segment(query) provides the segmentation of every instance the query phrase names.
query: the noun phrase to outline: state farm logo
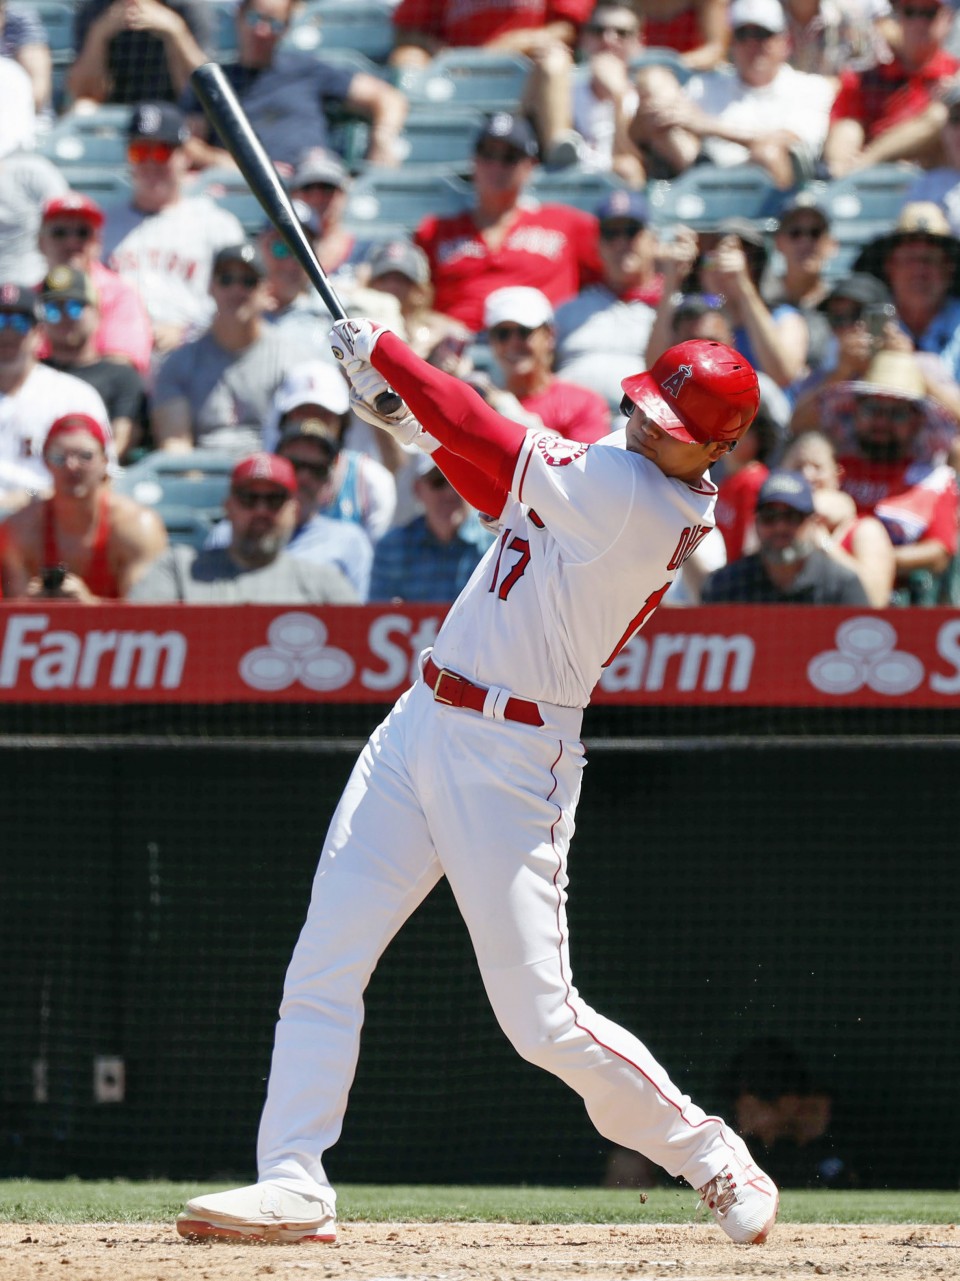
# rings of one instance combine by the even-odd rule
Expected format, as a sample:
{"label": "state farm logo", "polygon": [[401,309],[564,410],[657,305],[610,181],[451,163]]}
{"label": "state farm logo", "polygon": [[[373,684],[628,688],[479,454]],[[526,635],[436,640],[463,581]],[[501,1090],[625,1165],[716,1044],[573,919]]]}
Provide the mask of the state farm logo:
{"label": "state farm logo", "polygon": [[100,686],[112,691],[161,689],[174,691],[180,687],[187,655],[187,640],[183,633],[173,627],[164,631],[91,628],[84,633],[51,627],[51,615],[42,613],[12,616],[7,626],[0,651],[0,689],[15,689],[22,680],[41,691],[91,690]]}
{"label": "state farm logo", "polygon": [[239,673],[242,680],[252,688],[267,692],[283,690],[298,683],[311,690],[325,692],[339,689],[351,682],[355,669],[354,660],[344,650],[327,645],[328,632],[324,622],[308,614],[290,612],[277,616],[267,629],[268,644],[248,651],[240,660]]}
{"label": "state farm logo", "polygon": [[835,636],[837,648],[817,655],[809,662],[807,670],[808,680],[821,692],[837,695],[852,693],[866,687],[878,693],[890,696],[906,694],[918,688],[924,677],[924,665],[915,655],[896,649],[897,635],[895,628],[883,618],[861,617],[848,620],[838,627]]}

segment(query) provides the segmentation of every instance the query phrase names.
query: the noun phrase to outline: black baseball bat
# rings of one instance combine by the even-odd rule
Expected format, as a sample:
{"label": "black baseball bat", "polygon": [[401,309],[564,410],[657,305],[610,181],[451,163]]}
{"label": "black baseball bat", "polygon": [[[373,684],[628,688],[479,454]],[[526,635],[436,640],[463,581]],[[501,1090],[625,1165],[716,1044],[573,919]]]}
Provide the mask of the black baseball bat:
{"label": "black baseball bat", "polygon": [[[347,319],[347,313],[324,271],[296,214],[291,200],[274,165],[267,155],[221,66],[214,62],[208,62],[195,69],[191,75],[191,82],[209,120],[272,224],[307,274],[335,321]],[[401,398],[391,390],[377,396],[376,407],[381,414],[392,414],[401,404]]]}

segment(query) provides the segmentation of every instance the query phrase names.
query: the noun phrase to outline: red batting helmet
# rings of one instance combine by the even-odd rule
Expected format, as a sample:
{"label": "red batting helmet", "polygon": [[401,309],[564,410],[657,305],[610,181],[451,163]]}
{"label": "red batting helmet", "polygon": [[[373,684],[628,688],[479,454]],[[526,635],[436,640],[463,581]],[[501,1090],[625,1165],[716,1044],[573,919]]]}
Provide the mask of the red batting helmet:
{"label": "red batting helmet", "polygon": [[758,377],[749,362],[733,349],[717,341],[693,339],[671,347],[659,357],[650,370],[625,378],[621,385],[627,400],[638,407],[670,435],[683,442],[704,444],[716,441],[729,442],[732,447],[745,433],[760,407]]}

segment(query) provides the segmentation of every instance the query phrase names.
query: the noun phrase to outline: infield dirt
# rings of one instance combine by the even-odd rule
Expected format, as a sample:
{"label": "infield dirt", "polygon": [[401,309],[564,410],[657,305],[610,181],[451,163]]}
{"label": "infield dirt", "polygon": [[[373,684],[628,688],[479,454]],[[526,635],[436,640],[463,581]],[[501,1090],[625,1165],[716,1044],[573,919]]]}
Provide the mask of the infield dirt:
{"label": "infield dirt", "polygon": [[338,1243],[277,1246],[185,1242],[171,1224],[21,1225],[0,1223],[0,1281],[205,1281],[244,1281],[301,1276],[348,1281],[613,1281],[668,1278],[672,1281],[737,1281],[754,1278],[794,1281],[803,1277],[896,1278],[900,1281],[949,1281],[960,1276],[960,1232],[955,1225],[779,1225],[769,1243],[758,1247],[732,1246],[713,1225],[628,1226],[419,1223],[370,1224],[342,1222]]}

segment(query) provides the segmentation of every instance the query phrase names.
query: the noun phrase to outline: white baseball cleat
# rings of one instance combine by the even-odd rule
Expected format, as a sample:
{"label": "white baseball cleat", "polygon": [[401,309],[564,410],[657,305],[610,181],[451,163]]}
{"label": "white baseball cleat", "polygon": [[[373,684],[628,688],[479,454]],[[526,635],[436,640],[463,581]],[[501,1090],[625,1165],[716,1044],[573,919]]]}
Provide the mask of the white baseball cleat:
{"label": "white baseball cleat", "polygon": [[779,1192],[773,1181],[752,1161],[744,1148],[743,1158],[738,1154],[717,1174],[699,1189],[700,1203],[710,1210],[716,1222],[733,1241],[740,1244],[759,1244],[765,1241],[776,1220],[779,1203]]}
{"label": "white baseball cleat", "polygon": [[177,1231],[183,1237],[260,1241],[274,1243],[309,1241],[332,1243],[336,1240],[336,1217],[329,1204],[318,1197],[286,1189],[275,1183],[266,1182],[224,1192],[198,1197],[188,1202],[176,1221]]}

